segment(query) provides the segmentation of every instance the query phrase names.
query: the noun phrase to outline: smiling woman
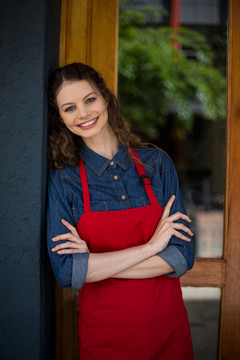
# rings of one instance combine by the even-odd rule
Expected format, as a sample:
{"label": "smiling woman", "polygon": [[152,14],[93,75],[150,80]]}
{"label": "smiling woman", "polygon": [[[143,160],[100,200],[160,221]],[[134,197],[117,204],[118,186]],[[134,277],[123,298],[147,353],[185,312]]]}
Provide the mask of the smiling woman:
{"label": "smiling woman", "polygon": [[[50,166],[57,168],[62,168],[65,164],[76,165],[79,163],[79,146],[83,143],[82,136],[87,137],[91,143],[94,150],[98,136],[91,136],[98,134],[98,130],[104,138],[104,141],[98,141],[103,147],[111,140],[114,144],[117,138],[117,143],[131,144],[138,146],[141,144],[140,139],[129,131],[128,125],[120,114],[118,102],[116,98],[113,94],[106,86],[102,77],[90,67],[83,64],[74,63],[65,66],[53,72],[50,78],[49,97],[49,154]],[[104,147],[100,152],[102,154],[107,151]],[[97,121],[89,124],[88,123],[97,119]],[[112,151],[108,156],[112,157]],[[74,131],[70,130],[74,127]],[[108,132],[109,136],[105,136]]]}
{"label": "smiling woman", "polygon": [[193,266],[193,250],[191,239],[193,234],[189,227],[190,219],[186,213],[180,192],[176,173],[173,165],[166,153],[156,148],[146,148],[139,138],[130,132],[127,125],[119,111],[118,102],[101,77],[92,67],[79,63],[74,63],[55,70],[50,80],[49,89],[49,110],[50,122],[49,149],[51,168],[49,172],[48,199],[48,248],[52,267],[59,284],[79,290],[78,316],[79,354],[81,360],[94,359],[138,360],[155,359],[167,360],[175,358],[182,360],[193,360],[193,355],[188,318],[182,297],[179,277]]}
{"label": "smiling woman", "polygon": [[95,148],[96,142],[104,144],[106,140],[109,137],[113,138],[114,136],[108,125],[108,120],[107,105],[103,97],[95,87],[86,80],[82,80],[78,81],[65,81],[60,88],[56,99],[59,110],[59,114],[67,127],[71,132],[83,138],[86,145],[91,148]]}

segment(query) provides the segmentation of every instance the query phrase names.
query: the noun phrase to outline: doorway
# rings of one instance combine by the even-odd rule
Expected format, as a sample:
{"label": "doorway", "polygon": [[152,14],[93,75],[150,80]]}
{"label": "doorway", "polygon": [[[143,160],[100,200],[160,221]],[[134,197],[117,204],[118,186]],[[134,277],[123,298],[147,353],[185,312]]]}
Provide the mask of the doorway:
{"label": "doorway", "polygon": [[[220,310],[218,331],[215,335],[218,355],[218,359],[240,359],[240,283],[238,274],[240,273],[240,226],[237,220],[240,212],[240,189],[239,185],[240,171],[240,153],[239,148],[240,128],[239,113],[240,93],[239,89],[240,77],[238,60],[240,56],[240,3],[236,0],[230,0],[228,16],[228,69],[227,73],[228,81],[228,111],[226,125],[227,130],[226,147],[225,195],[223,224],[221,224],[223,244],[221,254],[205,257],[204,249],[200,249],[201,257],[196,258],[194,268],[188,273],[182,277],[181,282],[186,298],[189,287],[196,288],[196,295],[198,299],[203,297],[202,293],[206,292],[206,288],[217,297],[217,302]],[[85,62],[94,67],[104,75],[110,88],[117,92],[118,31],[119,15],[119,0],[103,0],[99,1],[87,0],[62,0],[62,7],[60,59],[61,65],[75,61]],[[56,296],[56,337],[57,341],[56,360],[78,359],[76,332],[77,294],[70,289],[60,289],[57,285]],[[205,222],[203,213],[198,219],[200,225]],[[204,302],[200,303],[199,311],[204,313]],[[219,218],[218,214],[210,214]],[[94,27],[97,22],[98,27]]]}

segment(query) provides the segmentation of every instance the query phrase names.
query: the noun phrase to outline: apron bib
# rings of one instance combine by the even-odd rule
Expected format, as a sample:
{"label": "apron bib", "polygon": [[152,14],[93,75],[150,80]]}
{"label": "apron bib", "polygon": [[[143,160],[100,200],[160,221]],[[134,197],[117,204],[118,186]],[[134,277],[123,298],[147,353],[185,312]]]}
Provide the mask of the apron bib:
{"label": "apron bib", "polygon": [[[118,279],[110,278],[92,283],[85,283],[79,292],[78,313],[79,352],[80,360],[184,360],[193,360],[193,353],[187,313],[183,302],[179,278],[169,278],[165,276],[160,276],[148,279]],[[115,211],[100,211],[92,212],[90,202],[87,178],[84,164],[81,159],[79,167],[83,193],[84,211],[77,225],[77,230],[81,238],[85,240],[91,252],[96,253],[115,251],[144,244],[151,238],[162,215],[163,211],[154,193],[149,180],[142,165],[134,160],[136,168],[150,201],[150,205],[131,209]],[[138,154],[132,149],[133,155],[138,158]]]}

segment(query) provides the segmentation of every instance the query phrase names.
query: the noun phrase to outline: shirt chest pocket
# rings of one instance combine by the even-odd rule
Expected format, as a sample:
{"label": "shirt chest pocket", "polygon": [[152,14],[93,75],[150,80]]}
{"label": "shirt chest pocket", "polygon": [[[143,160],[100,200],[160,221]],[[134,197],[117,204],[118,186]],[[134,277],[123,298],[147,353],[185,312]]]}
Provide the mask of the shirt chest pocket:
{"label": "shirt chest pocket", "polygon": [[[132,199],[128,199],[116,201],[117,200],[97,201],[91,201],[91,211],[95,212],[100,211],[114,211],[123,210],[128,208],[132,208],[144,206],[148,205],[143,197],[135,197]],[[76,224],[79,220],[84,211],[83,206],[83,204],[78,204],[78,206],[72,207],[72,209]]]}
{"label": "shirt chest pocket", "polygon": [[[109,211],[109,207],[107,202],[105,201],[91,201],[91,211]],[[80,206],[76,206],[72,207],[73,215],[75,219],[76,223],[78,222],[80,218],[84,211],[83,206],[81,203]]]}

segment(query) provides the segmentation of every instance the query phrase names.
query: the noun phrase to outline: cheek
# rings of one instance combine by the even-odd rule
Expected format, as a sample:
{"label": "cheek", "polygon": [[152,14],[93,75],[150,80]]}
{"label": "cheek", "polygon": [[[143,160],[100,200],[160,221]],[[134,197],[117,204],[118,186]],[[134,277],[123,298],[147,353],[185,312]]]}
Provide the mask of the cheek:
{"label": "cheek", "polygon": [[105,104],[101,104],[101,107],[99,109],[99,113],[101,113],[103,117],[104,116],[106,119],[107,120],[108,119],[108,115],[107,106],[106,108]]}
{"label": "cheek", "polygon": [[99,101],[98,105],[98,109],[99,113],[103,113],[102,114],[106,112],[107,112],[107,108],[106,104],[104,100],[100,100],[102,101]]}
{"label": "cheek", "polygon": [[66,126],[71,125],[71,120],[69,116],[65,116],[67,115],[64,113],[60,113],[60,118],[62,123],[63,122]]}
{"label": "cheek", "polygon": [[108,114],[107,109],[104,109],[102,115],[103,120],[104,118],[104,123],[107,123],[108,121]]}

